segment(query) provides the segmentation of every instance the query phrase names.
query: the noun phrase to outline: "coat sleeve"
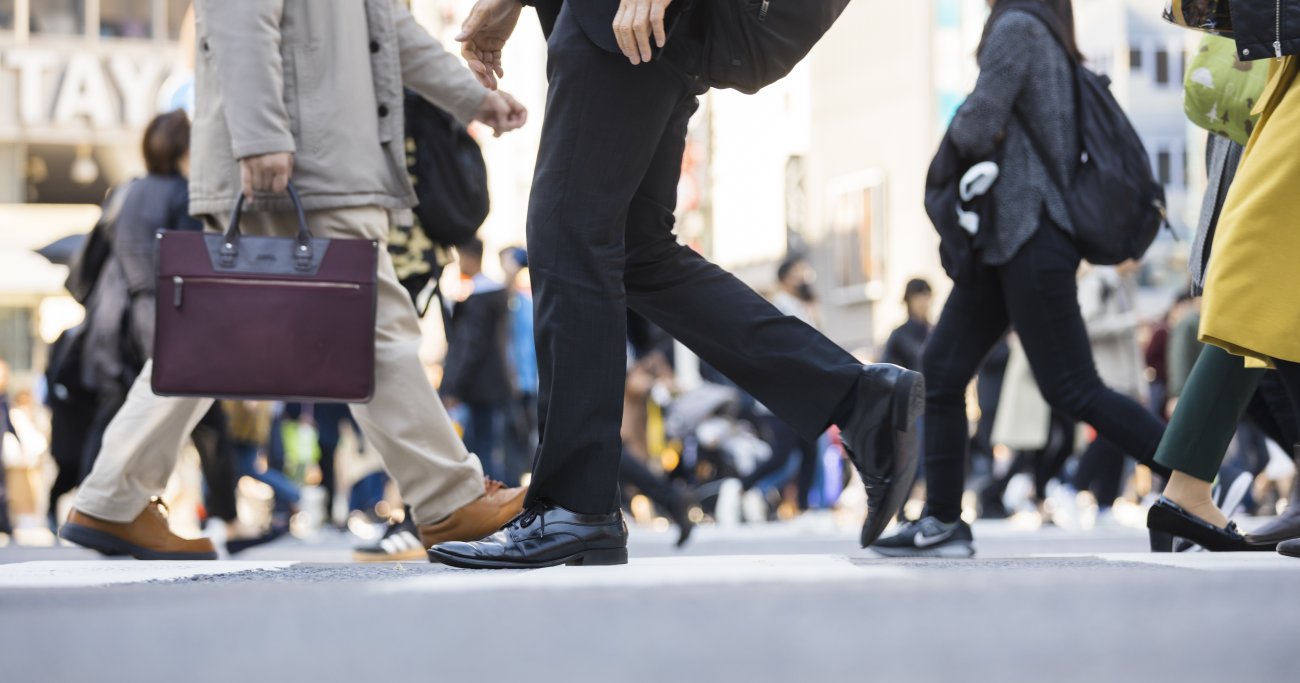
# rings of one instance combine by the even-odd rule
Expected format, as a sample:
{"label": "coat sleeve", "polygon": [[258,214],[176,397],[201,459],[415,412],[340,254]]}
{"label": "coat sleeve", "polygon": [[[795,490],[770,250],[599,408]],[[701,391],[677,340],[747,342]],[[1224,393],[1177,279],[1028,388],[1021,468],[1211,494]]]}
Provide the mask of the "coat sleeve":
{"label": "coat sleeve", "polygon": [[224,113],[231,136],[233,155],[239,159],[273,153],[295,152],[295,145],[284,100],[284,83],[281,50],[281,22],[284,0],[199,0],[206,26],[206,32],[225,104]]}
{"label": "coat sleeve", "polygon": [[395,3],[394,12],[403,83],[428,101],[449,112],[461,123],[468,124],[479,110],[487,91],[475,78],[468,68],[421,27],[404,6]]}
{"label": "coat sleeve", "polygon": [[951,139],[964,158],[974,159],[985,158],[995,150],[1013,112],[1013,108],[1026,83],[1029,61],[1033,57],[1027,46],[1054,40],[1040,21],[1026,13],[1015,11],[1003,15],[993,27],[979,60],[980,72],[975,88],[958,110],[950,126]]}

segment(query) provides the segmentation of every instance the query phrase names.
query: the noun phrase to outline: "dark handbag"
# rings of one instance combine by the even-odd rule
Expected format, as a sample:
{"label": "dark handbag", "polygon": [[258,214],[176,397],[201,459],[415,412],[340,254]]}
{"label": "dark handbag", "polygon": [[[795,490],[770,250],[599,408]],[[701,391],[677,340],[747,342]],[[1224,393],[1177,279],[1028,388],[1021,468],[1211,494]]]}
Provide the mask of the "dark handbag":
{"label": "dark handbag", "polygon": [[927,172],[924,196],[925,209],[940,238],[940,253],[941,265],[954,283],[964,285],[975,285],[980,271],[980,251],[984,235],[994,229],[994,204],[991,192],[975,200],[975,206],[969,207],[980,214],[981,230],[973,236],[962,227],[959,220],[958,209],[962,205],[959,189],[960,180],[973,164],[962,158],[949,134],[945,134]]}
{"label": "dark handbag", "polygon": [[830,28],[848,5],[849,0],[709,0],[705,3],[708,12],[704,54],[704,78],[711,87],[734,89],[751,95],[788,75]]}
{"label": "dark handbag", "polygon": [[243,236],[239,228],[244,198],[237,200],[226,235],[166,231],[159,234],[159,266],[156,329],[152,386],[158,395],[303,401],[366,402],[373,396],[377,293],[376,286],[379,241],[359,239],[320,239],[312,236],[296,191],[288,187],[297,213],[297,236],[291,238]]}

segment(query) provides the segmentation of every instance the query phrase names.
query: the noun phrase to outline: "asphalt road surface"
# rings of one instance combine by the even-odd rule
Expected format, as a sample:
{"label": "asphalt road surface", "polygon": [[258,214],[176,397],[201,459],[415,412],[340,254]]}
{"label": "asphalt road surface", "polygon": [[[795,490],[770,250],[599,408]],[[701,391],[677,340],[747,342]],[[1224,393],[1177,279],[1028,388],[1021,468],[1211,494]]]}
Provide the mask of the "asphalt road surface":
{"label": "asphalt road surface", "polygon": [[1075,533],[992,522],[975,526],[980,557],[968,561],[884,560],[855,547],[856,530],[784,523],[736,530],[701,529],[686,552],[676,552],[669,533],[636,532],[629,566],[476,573],[425,564],[350,564],[345,535],[279,542],[224,563],[155,563],[100,559],[80,549],[0,548],[0,679],[3,683],[96,681],[529,681],[979,681],[1296,681],[1300,675],[1300,562],[1269,553],[1156,555],[1147,553],[1144,532],[1126,527]]}

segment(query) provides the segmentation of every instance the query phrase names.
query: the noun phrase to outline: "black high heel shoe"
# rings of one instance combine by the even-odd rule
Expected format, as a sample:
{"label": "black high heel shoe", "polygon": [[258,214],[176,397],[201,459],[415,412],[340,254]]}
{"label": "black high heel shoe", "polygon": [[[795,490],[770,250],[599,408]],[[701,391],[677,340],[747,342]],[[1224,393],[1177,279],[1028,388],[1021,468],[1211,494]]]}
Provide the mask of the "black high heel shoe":
{"label": "black high heel shoe", "polygon": [[1151,535],[1151,549],[1156,552],[1172,552],[1175,538],[1185,539],[1209,551],[1218,552],[1268,551],[1275,550],[1276,545],[1258,545],[1250,543],[1231,521],[1226,528],[1219,528],[1185,510],[1180,506],[1162,496],[1148,511],[1147,525]]}

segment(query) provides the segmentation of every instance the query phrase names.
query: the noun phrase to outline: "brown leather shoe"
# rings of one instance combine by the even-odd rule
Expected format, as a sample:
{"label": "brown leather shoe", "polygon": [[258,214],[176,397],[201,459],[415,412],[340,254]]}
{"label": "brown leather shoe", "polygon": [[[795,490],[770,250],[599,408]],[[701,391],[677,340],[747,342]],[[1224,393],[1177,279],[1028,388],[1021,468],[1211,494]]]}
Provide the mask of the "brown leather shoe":
{"label": "brown leather shoe", "polygon": [[61,538],[110,556],[127,555],[143,560],[217,560],[217,552],[208,538],[186,539],[171,532],[167,518],[165,504],[155,497],[131,523],[110,522],[94,518],[73,508],[59,533]]}
{"label": "brown leather shoe", "polygon": [[521,512],[527,487],[506,488],[498,482],[488,480],[485,495],[462,507],[440,522],[419,527],[421,539],[426,548],[449,541],[478,541],[494,533]]}

